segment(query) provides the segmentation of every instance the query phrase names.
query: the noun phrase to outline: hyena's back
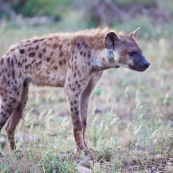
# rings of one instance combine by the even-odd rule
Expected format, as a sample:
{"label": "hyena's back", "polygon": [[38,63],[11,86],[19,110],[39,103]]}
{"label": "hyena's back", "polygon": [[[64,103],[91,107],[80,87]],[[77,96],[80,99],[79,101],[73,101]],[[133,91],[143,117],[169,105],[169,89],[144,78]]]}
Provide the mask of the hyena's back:
{"label": "hyena's back", "polygon": [[106,28],[106,29],[87,30],[74,33],[66,33],[54,34],[37,38],[28,39],[18,44],[11,46],[5,55],[1,58],[0,63],[0,69],[1,79],[0,81],[3,86],[2,78],[9,74],[12,78],[7,77],[8,80],[16,80],[21,81],[25,79],[31,80],[34,84],[39,85],[43,85],[56,86],[63,87],[65,82],[66,78],[67,71],[69,67],[69,60],[73,61],[75,59],[82,59],[78,57],[84,57],[84,60],[76,60],[75,64],[72,62],[75,66],[75,68],[83,65],[87,66],[91,66],[91,54],[94,49],[103,49],[103,39],[106,32],[110,29]]}

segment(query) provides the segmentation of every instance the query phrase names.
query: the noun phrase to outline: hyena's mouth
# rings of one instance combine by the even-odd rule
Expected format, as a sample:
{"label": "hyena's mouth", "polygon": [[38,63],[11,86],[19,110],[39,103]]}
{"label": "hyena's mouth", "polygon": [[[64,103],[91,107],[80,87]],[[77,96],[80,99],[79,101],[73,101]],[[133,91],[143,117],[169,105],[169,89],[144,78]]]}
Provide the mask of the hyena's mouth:
{"label": "hyena's mouth", "polygon": [[142,72],[148,69],[149,65],[148,67],[142,67],[144,66],[138,67],[140,66],[135,66],[129,65],[129,67],[133,70],[140,72]]}

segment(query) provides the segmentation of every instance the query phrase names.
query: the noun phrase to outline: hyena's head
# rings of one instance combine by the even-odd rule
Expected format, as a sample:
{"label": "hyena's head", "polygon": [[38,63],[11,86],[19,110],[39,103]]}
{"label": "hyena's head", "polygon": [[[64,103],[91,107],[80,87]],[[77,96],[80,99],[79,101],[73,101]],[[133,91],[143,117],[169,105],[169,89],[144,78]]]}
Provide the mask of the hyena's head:
{"label": "hyena's head", "polygon": [[117,66],[123,66],[130,69],[137,71],[144,71],[148,68],[150,64],[145,58],[142,53],[142,51],[137,42],[136,39],[138,33],[139,27],[138,29],[129,34],[130,35],[122,34],[118,35],[114,32],[110,32],[106,34],[104,42],[105,46],[105,47],[108,51],[110,55],[108,55],[110,59],[113,58],[116,63]]}

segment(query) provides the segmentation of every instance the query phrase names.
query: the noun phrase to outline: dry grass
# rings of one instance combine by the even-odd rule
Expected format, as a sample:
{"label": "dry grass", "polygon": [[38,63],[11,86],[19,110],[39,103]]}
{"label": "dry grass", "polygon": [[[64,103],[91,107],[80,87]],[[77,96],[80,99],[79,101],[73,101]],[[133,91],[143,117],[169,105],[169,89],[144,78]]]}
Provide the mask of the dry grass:
{"label": "dry grass", "polygon": [[[171,161],[173,157],[172,139],[173,133],[173,83],[172,81],[173,71],[172,67],[173,63],[173,51],[172,53],[173,44],[171,40],[160,37],[159,39],[149,41],[144,39],[140,41],[144,54],[151,63],[151,67],[144,73],[139,73],[122,68],[105,71],[104,75],[95,89],[91,98],[88,116],[87,140],[90,147],[95,149],[95,162],[90,161],[83,155],[78,156],[71,152],[75,149],[75,145],[72,133],[67,101],[63,89],[53,88],[39,88],[35,86],[30,86],[29,100],[25,110],[24,117],[16,131],[16,135],[18,151],[12,154],[9,153],[6,146],[2,152],[3,156],[0,160],[0,172],[76,172],[79,165],[91,169],[94,173],[101,172],[153,172],[158,169],[168,172],[172,172]],[[52,26],[52,29],[39,27],[26,29],[26,27],[12,28],[7,25],[0,32],[1,41],[0,44],[0,54],[2,55],[11,43],[14,43],[24,38],[32,36],[55,31],[57,26]]]}

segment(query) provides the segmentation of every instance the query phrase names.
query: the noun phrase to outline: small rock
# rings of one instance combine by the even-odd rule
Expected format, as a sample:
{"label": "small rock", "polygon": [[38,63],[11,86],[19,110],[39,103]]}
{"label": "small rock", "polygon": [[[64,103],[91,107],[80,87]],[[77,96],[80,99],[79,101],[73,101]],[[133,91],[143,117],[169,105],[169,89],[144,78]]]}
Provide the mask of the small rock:
{"label": "small rock", "polygon": [[160,154],[158,154],[157,153],[156,158],[162,158],[164,157]]}
{"label": "small rock", "polygon": [[1,135],[0,140],[0,144],[3,149],[5,145],[7,140],[5,135]]}
{"label": "small rock", "polygon": [[91,173],[91,170],[85,167],[79,166],[77,168],[77,173]]}

